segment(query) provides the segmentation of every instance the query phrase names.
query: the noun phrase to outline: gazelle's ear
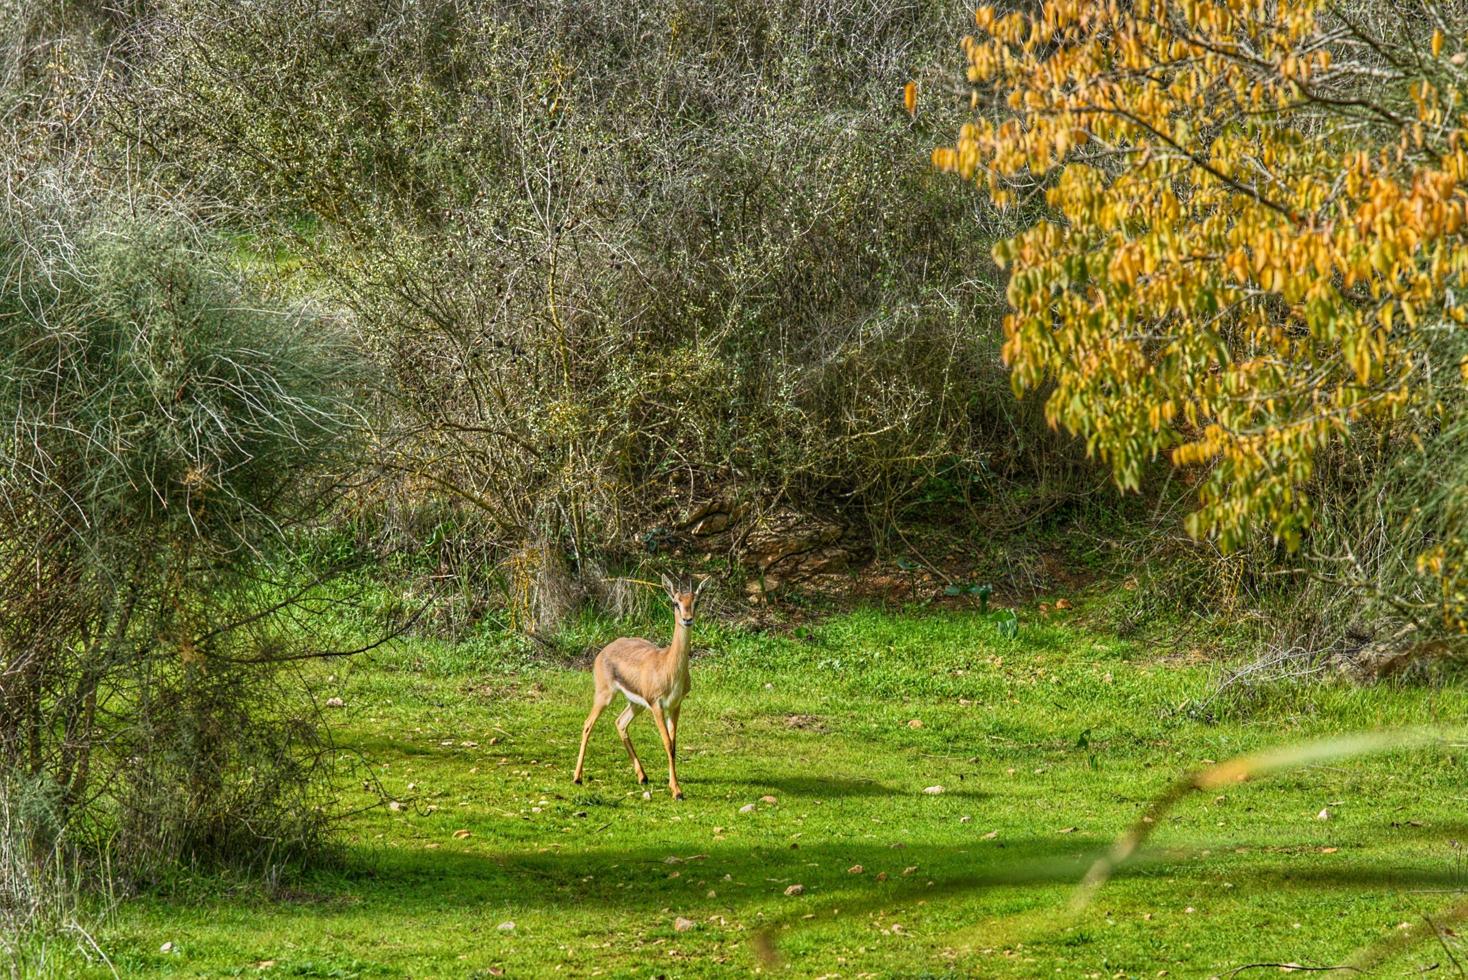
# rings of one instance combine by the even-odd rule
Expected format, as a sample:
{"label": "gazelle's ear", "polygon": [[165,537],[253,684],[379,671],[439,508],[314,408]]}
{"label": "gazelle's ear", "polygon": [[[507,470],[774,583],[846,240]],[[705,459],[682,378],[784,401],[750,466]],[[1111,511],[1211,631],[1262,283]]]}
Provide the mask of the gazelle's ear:
{"label": "gazelle's ear", "polygon": [[661,583],[669,597],[676,597],[677,593],[676,587],[666,574],[660,577]]}
{"label": "gazelle's ear", "polygon": [[703,576],[698,582],[694,590],[695,597],[701,594],[703,590],[712,580],[712,576]]}

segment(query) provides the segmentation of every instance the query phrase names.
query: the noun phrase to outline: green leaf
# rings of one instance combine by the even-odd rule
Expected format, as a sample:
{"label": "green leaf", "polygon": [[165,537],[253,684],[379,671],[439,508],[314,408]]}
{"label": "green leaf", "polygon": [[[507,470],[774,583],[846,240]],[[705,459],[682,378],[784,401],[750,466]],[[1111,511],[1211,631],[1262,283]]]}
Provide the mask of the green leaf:
{"label": "green leaf", "polygon": [[1019,623],[1016,613],[1012,610],[1001,610],[991,615],[991,620],[995,625],[1000,636],[1006,639],[1012,639],[1017,636]]}

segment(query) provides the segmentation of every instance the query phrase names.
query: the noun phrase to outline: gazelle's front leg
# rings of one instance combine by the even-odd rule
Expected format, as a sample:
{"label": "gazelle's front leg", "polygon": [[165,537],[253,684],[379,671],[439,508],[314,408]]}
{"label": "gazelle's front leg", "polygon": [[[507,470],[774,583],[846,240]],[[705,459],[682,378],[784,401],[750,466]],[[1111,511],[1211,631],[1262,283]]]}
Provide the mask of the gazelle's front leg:
{"label": "gazelle's front leg", "polygon": [[669,737],[671,745],[671,755],[676,761],[678,738],[677,734],[681,707],[681,703],[674,705],[670,705],[667,715],[668,721]]}
{"label": "gazelle's front leg", "polygon": [[669,771],[669,787],[674,799],[682,799],[683,795],[677,781],[675,760],[672,740],[667,725],[667,721],[662,706],[655,700],[650,702],[649,709],[663,742],[668,757]]}

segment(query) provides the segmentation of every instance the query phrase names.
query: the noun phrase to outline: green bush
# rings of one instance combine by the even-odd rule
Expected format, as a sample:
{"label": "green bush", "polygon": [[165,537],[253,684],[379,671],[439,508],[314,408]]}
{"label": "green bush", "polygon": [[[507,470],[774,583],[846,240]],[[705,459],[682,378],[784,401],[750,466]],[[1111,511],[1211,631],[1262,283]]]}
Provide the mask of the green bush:
{"label": "green bush", "polygon": [[332,475],[347,468],[356,416],[350,402],[360,369],[331,322],[305,308],[276,308],[203,253],[175,220],[145,215],[137,205],[123,218],[44,190],[41,174],[0,205],[0,675],[0,773],[5,787],[45,785],[48,819],[29,822],[38,854],[109,855],[115,872],[141,875],[181,859],[274,862],[317,842],[324,812],[316,772],[326,756],[309,703],[276,665],[317,649],[315,624],[298,615],[313,600],[311,590],[272,581],[294,531],[318,521],[338,497]]}
{"label": "green bush", "polygon": [[640,552],[639,535],[682,504],[722,494],[838,512],[878,540],[905,520],[994,512],[1015,482],[1054,480],[1062,493],[1075,459],[1029,404],[1015,405],[997,350],[997,288],[985,260],[997,218],[931,172],[925,156],[940,122],[958,113],[935,96],[913,121],[900,104],[904,81],[938,76],[961,22],[948,5],[860,6],[734,2],[418,4],[406,18],[388,1],[331,6],[282,0],[245,6],[208,0],[169,0],[138,33],[139,64],[113,97],[129,103],[116,141],[146,147],[162,180],[226,205],[251,230],[258,270],[341,299],[394,384],[383,411],[387,465],[400,474],[401,512],[444,498],[478,515],[471,533],[498,559],[521,549],[551,554],[572,579]]}

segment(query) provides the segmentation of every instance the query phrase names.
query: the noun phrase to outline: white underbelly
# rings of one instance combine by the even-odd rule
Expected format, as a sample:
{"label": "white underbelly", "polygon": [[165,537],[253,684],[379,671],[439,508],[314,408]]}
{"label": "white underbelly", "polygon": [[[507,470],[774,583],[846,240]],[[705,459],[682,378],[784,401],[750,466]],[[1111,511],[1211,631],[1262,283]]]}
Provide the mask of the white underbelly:
{"label": "white underbelly", "polygon": [[[686,687],[680,683],[675,683],[666,694],[656,699],[661,708],[668,709],[681,703],[686,693]],[[630,703],[645,708],[650,708],[649,702],[641,696],[634,693],[618,683],[616,687]]]}
{"label": "white underbelly", "polygon": [[645,708],[649,707],[648,702],[640,696],[630,691],[618,683],[617,688],[626,698],[630,702],[641,707]]}

